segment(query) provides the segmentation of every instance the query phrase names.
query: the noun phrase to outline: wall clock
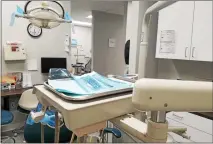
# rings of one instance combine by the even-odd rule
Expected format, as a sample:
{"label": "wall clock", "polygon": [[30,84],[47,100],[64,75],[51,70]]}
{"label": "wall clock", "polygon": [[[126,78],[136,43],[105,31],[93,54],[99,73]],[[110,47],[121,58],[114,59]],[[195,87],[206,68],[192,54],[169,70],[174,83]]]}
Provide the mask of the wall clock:
{"label": "wall clock", "polygon": [[40,37],[42,33],[42,28],[36,26],[31,23],[30,23],[27,28],[28,33],[31,37],[36,38]]}

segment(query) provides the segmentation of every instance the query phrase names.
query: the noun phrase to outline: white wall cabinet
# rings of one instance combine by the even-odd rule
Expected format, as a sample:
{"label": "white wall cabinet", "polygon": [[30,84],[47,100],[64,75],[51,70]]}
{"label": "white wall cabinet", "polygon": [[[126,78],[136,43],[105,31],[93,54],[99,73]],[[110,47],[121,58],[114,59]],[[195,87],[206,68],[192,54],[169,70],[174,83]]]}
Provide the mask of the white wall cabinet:
{"label": "white wall cabinet", "polygon": [[[212,1],[180,1],[175,3],[170,6],[163,9],[159,12],[158,27],[157,43],[156,50],[156,58],[177,59],[185,60],[206,61],[212,61]],[[167,33],[167,38],[165,41],[165,33]],[[174,33],[169,33],[172,31]]]}
{"label": "white wall cabinet", "polygon": [[212,1],[195,1],[194,19],[193,26],[192,42],[191,53],[191,57],[190,55],[191,60],[206,61],[212,61],[212,38]]}
{"label": "white wall cabinet", "polygon": [[[157,45],[156,56],[158,58],[162,58],[181,59],[189,59],[190,50],[191,38],[192,28],[193,16],[194,2],[192,1],[179,1],[163,9],[159,12],[158,27]],[[174,30],[174,32],[175,38],[174,36],[175,42],[174,49],[171,53],[167,52],[161,52],[161,49],[163,49],[163,47],[161,47],[161,35],[163,31],[167,31],[168,30]]]}

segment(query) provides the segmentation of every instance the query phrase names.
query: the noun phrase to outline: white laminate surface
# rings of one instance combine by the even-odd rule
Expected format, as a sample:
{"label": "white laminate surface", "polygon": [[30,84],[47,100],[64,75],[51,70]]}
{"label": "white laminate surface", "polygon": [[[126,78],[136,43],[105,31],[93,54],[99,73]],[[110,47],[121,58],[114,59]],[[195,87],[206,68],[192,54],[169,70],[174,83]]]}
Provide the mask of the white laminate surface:
{"label": "white laminate surface", "polygon": [[209,119],[199,116],[196,115],[191,113],[185,112],[171,112],[167,114],[167,117],[173,120],[178,122],[189,126],[199,130],[202,131],[203,131],[209,134],[213,135],[213,121]]}
{"label": "white laminate surface", "polygon": [[[190,140],[194,142],[206,142],[210,143],[210,142],[212,143],[213,142],[212,138],[213,140],[213,135],[210,134],[204,131],[198,129],[198,128],[190,126],[175,120],[168,117],[167,116],[167,120],[169,124],[169,126],[179,127],[183,127],[187,128],[186,134],[191,137]],[[201,123],[197,125],[198,127],[198,125],[202,126],[203,122],[202,124],[202,121],[199,122]],[[176,139],[175,136],[174,139]]]}

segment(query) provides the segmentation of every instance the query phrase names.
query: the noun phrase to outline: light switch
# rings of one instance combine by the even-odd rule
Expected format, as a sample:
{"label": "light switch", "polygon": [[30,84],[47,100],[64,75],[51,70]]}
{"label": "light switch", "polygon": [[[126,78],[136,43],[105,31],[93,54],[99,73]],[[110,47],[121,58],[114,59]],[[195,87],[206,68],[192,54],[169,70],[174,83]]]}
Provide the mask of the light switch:
{"label": "light switch", "polygon": [[109,38],[109,47],[112,48],[116,47],[116,40],[113,38]]}
{"label": "light switch", "polygon": [[70,37],[71,36],[67,35],[65,37],[65,43],[64,41],[65,46],[69,46],[70,44]]}

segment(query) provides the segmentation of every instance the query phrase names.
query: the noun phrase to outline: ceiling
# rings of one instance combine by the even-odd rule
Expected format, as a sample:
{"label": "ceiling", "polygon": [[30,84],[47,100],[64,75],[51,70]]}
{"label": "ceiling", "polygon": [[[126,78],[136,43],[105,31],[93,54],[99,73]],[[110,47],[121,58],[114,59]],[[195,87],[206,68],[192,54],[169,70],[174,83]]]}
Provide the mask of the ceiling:
{"label": "ceiling", "polygon": [[101,11],[111,13],[123,15],[125,10],[125,3],[127,2],[121,1],[91,1],[71,0],[71,15],[73,19],[77,21],[90,22],[93,20],[91,19],[85,18],[89,15],[91,15],[93,9],[94,10]]}

